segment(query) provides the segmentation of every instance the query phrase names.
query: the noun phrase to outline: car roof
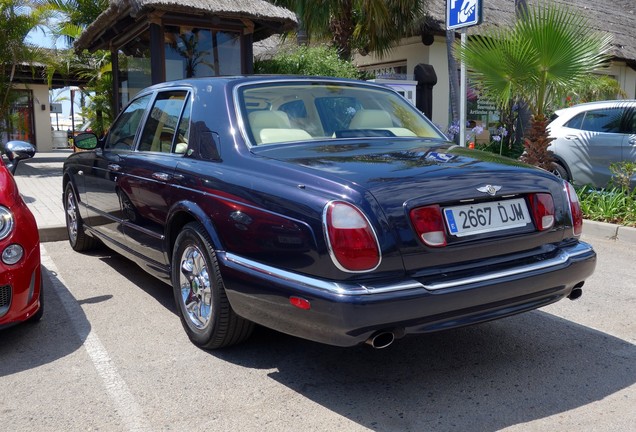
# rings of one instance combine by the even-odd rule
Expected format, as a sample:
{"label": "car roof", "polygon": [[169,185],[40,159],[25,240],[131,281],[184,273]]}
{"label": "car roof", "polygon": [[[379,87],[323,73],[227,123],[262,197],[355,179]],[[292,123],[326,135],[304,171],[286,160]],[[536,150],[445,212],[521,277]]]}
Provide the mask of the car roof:
{"label": "car roof", "polygon": [[581,112],[592,109],[599,108],[608,108],[615,107],[619,106],[632,105],[636,107],[636,100],[622,99],[624,100],[614,100],[598,101],[583,103],[560,109],[554,112],[559,116],[569,113],[576,113]]}
{"label": "car roof", "polygon": [[385,88],[387,86],[382,86],[372,82],[343,78],[319,76],[287,75],[238,75],[236,76],[222,76],[208,77],[190,78],[164,82],[156,84],[146,88],[147,91],[166,88],[182,86],[203,87],[207,85],[234,85],[253,82],[271,82],[276,81],[287,82],[292,81],[323,82],[327,81],[338,82],[363,83],[372,86],[379,86]]}

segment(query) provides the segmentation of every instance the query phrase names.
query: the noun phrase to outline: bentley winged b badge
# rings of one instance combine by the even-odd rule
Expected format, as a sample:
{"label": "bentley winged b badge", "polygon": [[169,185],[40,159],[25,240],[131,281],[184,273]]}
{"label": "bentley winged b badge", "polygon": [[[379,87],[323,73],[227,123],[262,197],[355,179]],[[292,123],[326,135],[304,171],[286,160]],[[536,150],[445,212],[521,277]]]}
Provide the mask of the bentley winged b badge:
{"label": "bentley winged b badge", "polygon": [[494,196],[502,187],[503,186],[493,185],[488,185],[481,187],[477,188],[478,191],[489,194],[489,195]]}

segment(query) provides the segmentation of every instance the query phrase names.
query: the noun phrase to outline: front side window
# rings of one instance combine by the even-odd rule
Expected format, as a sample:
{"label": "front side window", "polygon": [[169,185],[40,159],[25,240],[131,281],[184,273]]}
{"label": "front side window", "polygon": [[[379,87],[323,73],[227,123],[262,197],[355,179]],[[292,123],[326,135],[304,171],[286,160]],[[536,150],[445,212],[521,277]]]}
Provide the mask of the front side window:
{"label": "front side window", "polygon": [[581,129],[592,132],[613,133],[619,133],[620,131],[621,120],[623,113],[623,108],[609,108],[607,109],[602,109],[589,111],[586,113],[581,126]]}
{"label": "front side window", "polygon": [[132,150],[136,134],[152,95],[146,95],[133,101],[120,115],[115,123],[110,130],[104,146],[104,150]]}
{"label": "front side window", "polygon": [[422,137],[440,139],[445,139],[433,124],[402,97],[390,90],[368,85],[333,82],[300,82],[283,84],[271,83],[239,87],[237,95],[248,141],[253,145],[259,145],[316,140],[336,140],[342,138],[373,137]]}
{"label": "front side window", "polygon": [[[160,92],[157,96],[144,126],[140,137],[138,151],[146,151],[166,153],[176,152],[176,148],[179,144],[187,147],[187,137],[186,137],[188,121],[184,124],[180,124],[180,120],[186,103],[188,92],[180,90],[178,91],[168,91]],[[178,153],[184,153],[184,150]]]}
{"label": "front side window", "polygon": [[636,134],[636,107],[632,108],[628,108],[625,115],[625,130],[624,132],[628,134]]}

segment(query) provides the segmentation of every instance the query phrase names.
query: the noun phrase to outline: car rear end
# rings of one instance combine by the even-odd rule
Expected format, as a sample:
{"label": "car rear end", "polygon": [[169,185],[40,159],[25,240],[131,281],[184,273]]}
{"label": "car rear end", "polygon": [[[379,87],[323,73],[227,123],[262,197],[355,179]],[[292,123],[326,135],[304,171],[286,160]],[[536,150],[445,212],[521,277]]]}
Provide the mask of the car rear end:
{"label": "car rear end", "polygon": [[[579,240],[582,228],[582,215],[575,192],[570,184],[537,169],[512,167],[473,160],[457,155],[468,150],[456,150],[429,152],[420,160],[421,168],[414,159],[404,176],[410,181],[369,179],[366,183],[359,178],[351,186],[364,184],[368,198],[355,202],[334,198],[324,205],[322,221],[326,252],[315,266],[315,274],[299,274],[229,253],[223,256],[224,275],[233,307],[240,315],[284,332],[329,344],[347,346],[365,342],[377,347],[387,346],[395,339],[410,333],[425,333],[488,321],[535,309],[568,297],[574,299],[580,297],[585,279],[592,275],[597,257],[591,246]],[[341,276],[337,279],[324,277],[325,261],[330,261]],[[428,157],[442,159],[434,164],[422,163]]]}

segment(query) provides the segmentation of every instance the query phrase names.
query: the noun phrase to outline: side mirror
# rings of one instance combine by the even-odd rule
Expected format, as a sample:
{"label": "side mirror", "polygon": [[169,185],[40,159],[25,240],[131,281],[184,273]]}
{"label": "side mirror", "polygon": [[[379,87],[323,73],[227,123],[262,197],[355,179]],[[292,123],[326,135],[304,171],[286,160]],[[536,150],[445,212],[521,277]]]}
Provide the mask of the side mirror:
{"label": "side mirror", "polygon": [[87,133],[82,133],[74,137],[74,146],[82,150],[94,150],[98,145],[98,138],[94,133],[90,132],[85,132]]}
{"label": "side mirror", "polygon": [[35,147],[31,144],[27,142],[15,140],[7,142],[4,146],[4,153],[8,159],[10,163],[7,167],[13,175],[15,173],[19,161],[31,158],[35,155],[36,151]]}

